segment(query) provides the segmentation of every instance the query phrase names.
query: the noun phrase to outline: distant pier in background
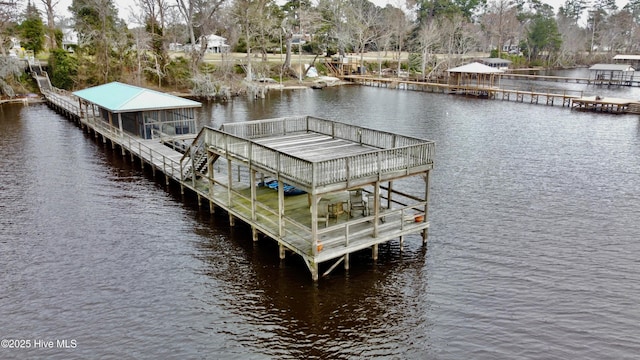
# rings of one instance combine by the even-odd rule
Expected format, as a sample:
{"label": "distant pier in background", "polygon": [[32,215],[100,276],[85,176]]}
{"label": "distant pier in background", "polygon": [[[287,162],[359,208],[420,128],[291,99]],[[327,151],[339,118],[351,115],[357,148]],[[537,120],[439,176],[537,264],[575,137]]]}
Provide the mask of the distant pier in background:
{"label": "distant pier in background", "polygon": [[585,96],[584,91],[577,90],[535,89],[531,87],[527,89],[510,89],[488,84],[456,84],[425,82],[405,79],[358,75],[349,75],[342,78],[347,81],[366,86],[379,87],[394,89],[474,96],[487,99],[511,101],[534,104],[549,105],[557,105],[573,109],[618,114],[640,114],[640,100],[628,99],[594,96]]}
{"label": "distant pier in background", "polygon": [[490,85],[434,83],[394,78],[389,78],[355,75],[349,76],[343,76],[344,80],[358,84],[368,86],[428,92],[474,96],[491,99],[512,101],[525,103],[549,105],[559,105],[565,107],[570,107],[571,100],[582,97],[583,91],[572,91],[568,90],[564,91],[555,90],[525,89],[508,89]]}

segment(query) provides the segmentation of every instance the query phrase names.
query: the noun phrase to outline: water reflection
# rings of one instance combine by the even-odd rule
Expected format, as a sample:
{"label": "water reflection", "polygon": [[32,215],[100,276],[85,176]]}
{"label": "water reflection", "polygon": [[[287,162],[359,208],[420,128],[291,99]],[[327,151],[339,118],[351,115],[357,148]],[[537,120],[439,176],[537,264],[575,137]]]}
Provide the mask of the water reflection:
{"label": "water reflection", "polygon": [[640,123],[637,117],[573,112],[565,108],[383,89],[346,87],[319,91],[276,92],[259,101],[236,100],[226,105],[211,103],[202,108],[199,122],[216,127],[225,122],[308,114],[437,141],[430,212],[431,224],[428,250],[417,235],[406,239],[403,253],[397,241],[381,247],[377,264],[367,251],[354,255],[348,273],[339,266],[332,274],[313,285],[305,265],[295,255],[279,261],[277,245],[265,238],[254,244],[247,226],[229,227],[225,213],[211,214],[190,195],[182,196],[176,186],[166,186],[163,179],[154,180],[151,173],[43,107],[0,107],[0,188],[0,252],[0,311],[4,331],[11,336],[76,337],[81,345],[75,352],[23,352],[19,356],[66,359],[70,357],[231,358],[436,358],[441,359],[550,358],[633,358],[640,350],[635,327],[640,319],[634,299],[640,296],[638,264],[634,255],[638,251],[640,200],[637,178],[640,173]]}

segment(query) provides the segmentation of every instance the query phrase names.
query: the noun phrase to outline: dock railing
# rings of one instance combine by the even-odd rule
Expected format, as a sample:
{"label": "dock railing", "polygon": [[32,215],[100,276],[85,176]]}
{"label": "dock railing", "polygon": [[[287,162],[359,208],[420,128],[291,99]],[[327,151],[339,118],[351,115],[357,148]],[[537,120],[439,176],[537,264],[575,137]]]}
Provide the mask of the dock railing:
{"label": "dock railing", "polygon": [[163,153],[153,149],[145,144],[142,139],[127,133],[97,117],[91,115],[80,111],[80,107],[76,103],[77,98],[65,91],[56,89],[45,93],[46,98],[54,105],[78,116],[81,122],[92,127],[97,132],[101,134],[130,152],[138,155],[141,159],[145,159],[148,163],[155,167],[161,168],[166,175],[180,181],[181,167],[181,163],[168,157]]}
{"label": "dock railing", "polygon": [[[371,177],[384,177],[384,174],[399,171],[409,172],[413,168],[432,165],[435,148],[435,143],[395,134],[387,133],[311,117],[294,117],[225,125],[219,130],[204,126],[195,142],[204,142],[208,148],[220,155],[228,157],[281,176],[308,191],[313,191],[318,187],[338,184],[349,187],[369,182]],[[314,162],[281,152],[258,143],[252,140],[270,136],[276,136],[295,132],[314,132],[359,143],[371,147],[371,151],[355,155]],[[190,156],[186,154],[181,161],[184,174],[189,166],[186,160]]]}

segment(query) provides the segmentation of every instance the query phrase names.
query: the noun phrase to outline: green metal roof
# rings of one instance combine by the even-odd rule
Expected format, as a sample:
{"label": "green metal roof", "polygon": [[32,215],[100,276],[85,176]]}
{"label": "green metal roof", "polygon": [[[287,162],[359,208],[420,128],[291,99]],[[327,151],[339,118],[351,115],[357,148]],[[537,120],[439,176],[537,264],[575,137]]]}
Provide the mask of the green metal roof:
{"label": "green metal roof", "polygon": [[97,105],[114,113],[120,113],[153,110],[188,108],[200,107],[201,103],[194,101],[148,89],[143,88],[117,82],[110,83],[74,92],[73,94],[89,102]]}

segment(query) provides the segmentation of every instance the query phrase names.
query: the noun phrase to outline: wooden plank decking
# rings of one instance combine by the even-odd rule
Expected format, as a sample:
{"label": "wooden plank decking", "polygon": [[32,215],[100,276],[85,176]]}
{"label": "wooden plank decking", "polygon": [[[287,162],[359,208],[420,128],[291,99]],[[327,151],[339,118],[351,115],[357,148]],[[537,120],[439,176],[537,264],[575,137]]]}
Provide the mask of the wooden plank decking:
{"label": "wooden plank decking", "polygon": [[640,102],[630,99],[610,97],[591,96],[578,98],[572,100],[572,107],[579,110],[582,110],[611,113],[615,114],[640,113]]}

